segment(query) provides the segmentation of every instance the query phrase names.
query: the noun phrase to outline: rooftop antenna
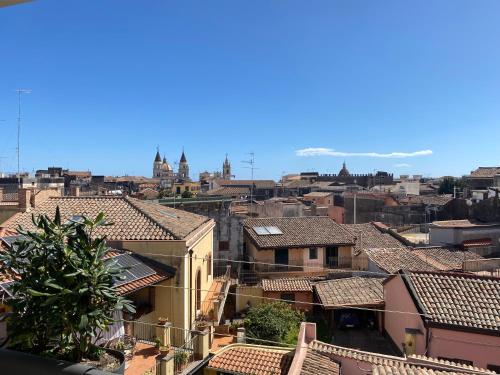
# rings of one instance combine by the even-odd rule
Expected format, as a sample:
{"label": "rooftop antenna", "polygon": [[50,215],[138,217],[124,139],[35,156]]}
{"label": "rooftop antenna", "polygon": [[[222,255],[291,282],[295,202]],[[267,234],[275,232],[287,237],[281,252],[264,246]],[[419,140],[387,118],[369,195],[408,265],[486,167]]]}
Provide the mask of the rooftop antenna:
{"label": "rooftop antenna", "polygon": [[21,120],[21,100],[22,94],[29,94],[33,91],[30,89],[24,89],[20,88],[15,91],[18,93],[18,116],[17,137],[17,170],[18,184],[18,188],[21,188],[20,161],[20,142]]}
{"label": "rooftop antenna", "polygon": [[251,180],[250,199],[250,203],[252,206],[253,202],[253,196],[254,176],[254,170],[259,168],[256,168],[255,165],[255,156],[254,152],[250,152],[249,155],[250,155],[250,159],[248,160],[243,160],[242,163],[245,163],[249,165],[249,167],[245,167],[243,168],[251,169]]}

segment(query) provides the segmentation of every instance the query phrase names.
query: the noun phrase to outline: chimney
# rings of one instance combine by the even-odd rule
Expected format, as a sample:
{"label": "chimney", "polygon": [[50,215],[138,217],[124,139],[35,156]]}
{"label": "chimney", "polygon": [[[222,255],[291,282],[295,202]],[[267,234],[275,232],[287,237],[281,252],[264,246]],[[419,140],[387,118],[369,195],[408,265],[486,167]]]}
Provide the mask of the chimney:
{"label": "chimney", "polygon": [[26,212],[31,208],[31,205],[32,195],[34,199],[34,189],[30,188],[21,188],[19,189],[18,190],[18,206],[21,211]]}
{"label": "chimney", "polygon": [[80,186],[71,186],[70,189],[70,196],[79,197],[80,195]]}

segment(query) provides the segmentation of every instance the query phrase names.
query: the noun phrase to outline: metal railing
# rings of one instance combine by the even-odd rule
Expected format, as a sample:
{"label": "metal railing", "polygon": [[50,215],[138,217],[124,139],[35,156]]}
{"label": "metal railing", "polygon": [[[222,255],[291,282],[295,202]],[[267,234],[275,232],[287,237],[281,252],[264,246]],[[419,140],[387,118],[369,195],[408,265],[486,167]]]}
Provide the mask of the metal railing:
{"label": "metal railing", "polygon": [[174,348],[174,374],[181,374],[189,365],[191,363],[199,359],[195,355],[195,351],[194,349],[198,339],[198,336],[194,336],[182,346]]}
{"label": "metal railing", "polygon": [[[133,321],[132,324],[133,324],[132,335],[134,337],[139,341],[155,345],[157,336],[156,329],[157,326],[149,322]],[[181,347],[185,345],[185,343],[191,340],[190,332],[181,328],[170,327],[170,345],[174,347]]]}

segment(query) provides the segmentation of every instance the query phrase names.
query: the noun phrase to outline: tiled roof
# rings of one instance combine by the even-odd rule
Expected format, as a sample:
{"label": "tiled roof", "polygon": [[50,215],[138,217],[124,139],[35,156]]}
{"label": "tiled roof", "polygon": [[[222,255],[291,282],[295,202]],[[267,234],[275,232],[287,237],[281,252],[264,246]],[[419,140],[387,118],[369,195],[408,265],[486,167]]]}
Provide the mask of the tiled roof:
{"label": "tiled roof", "polygon": [[238,196],[245,196],[250,195],[250,188],[248,187],[236,187],[228,186],[226,187],[221,187],[216,189],[210,190],[205,193],[208,195],[212,195],[231,196],[229,197]]}
{"label": "tiled roof", "polygon": [[322,281],[314,284],[314,288],[321,302],[325,308],[331,308],[343,306],[352,306],[369,305],[382,304],[384,300],[382,282],[383,278],[373,278],[352,277]]}
{"label": "tiled roof", "polygon": [[302,291],[307,292],[312,291],[311,279],[305,278],[281,278],[277,279],[262,279],[262,289],[267,292],[269,291],[288,292],[298,292]]}
{"label": "tiled roof", "polygon": [[439,370],[435,370],[430,368],[418,366],[403,363],[399,363],[394,365],[372,365],[372,375],[462,375],[469,374],[466,372],[460,372]]}
{"label": "tiled roof", "polygon": [[404,244],[388,233],[384,233],[376,227],[379,224],[366,223],[364,224],[343,224],[356,238],[355,254],[359,254],[362,250],[372,248],[407,248]]}
{"label": "tiled roof", "polygon": [[208,364],[208,368],[217,370],[219,372],[225,372],[237,374],[254,375],[285,375],[287,374],[293,358],[293,351],[289,349],[280,349],[271,347],[237,344],[232,344],[222,349],[211,358]]}
{"label": "tiled roof", "polygon": [[[354,244],[354,236],[340,224],[327,217],[295,217],[273,218],[255,218],[244,220],[244,230],[256,245],[261,248],[298,247],[335,245],[349,245]],[[281,230],[282,234],[265,235],[258,235],[253,228],[262,226],[273,226],[277,227]]]}
{"label": "tiled roof", "polygon": [[416,205],[420,204],[441,206],[446,204],[454,198],[450,195],[419,195],[417,196],[408,196],[405,198],[399,200],[399,203],[403,204],[412,205]]}
{"label": "tiled roof", "polygon": [[463,261],[483,259],[483,257],[471,251],[452,248],[435,246],[436,247],[418,248],[412,252],[418,256],[426,262],[436,267],[440,270],[457,270],[462,269]]}
{"label": "tiled roof", "polygon": [[496,331],[498,333],[500,329],[500,278],[488,277],[456,273],[415,272],[402,275],[409,279],[413,289],[409,292],[414,293],[422,308],[424,313],[429,316],[432,322],[454,325],[463,327]]}
{"label": "tiled roof", "polygon": [[332,195],[332,193],[330,192],[310,192],[312,193],[304,194],[303,197],[327,197]]}
{"label": "tiled roof", "polygon": [[476,170],[472,171],[469,177],[482,178],[493,178],[495,175],[500,174],[500,167],[478,167]]}
{"label": "tiled roof", "polygon": [[313,349],[308,348],[306,355],[304,359],[300,373],[302,375],[340,375],[340,367],[339,363],[335,361],[327,355]]}
{"label": "tiled roof", "polygon": [[499,223],[473,223],[466,219],[462,219],[464,220],[451,220],[439,221],[435,221],[431,223],[431,227],[455,228],[464,228],[485,227],[489,227],[496,226],[500,225]]}
{"label": "tiled roof", "polygon": [[[343,358],[355,360],[361,366],[363,362],[367,363],[372,365],[373,374],[375,374],[375,369],[379,371],[390,369],[396,370],[406,366],[407,372],[393,372],[394,375],[436,375],[471,374],[493,374],[491,370],[482,369],[467,365],[460,364],[448,361],[435,359],[423,356],[410,356],[406,358],[374,353],[328,344],[314,339],[308,346],[308,352],[313,351],[329,358],[334,361],[342,362]],[[329,374],[328,372],[318,372],[317,375],[324,375]],[[392,372],[387,372],[383,374],[389,375]],[[411,372],[412,369],[419,372]],[[382,375],[382,371],[377,374]],[[423,372],[425,371],[434,371],[432,372]],[[312,375],[317,373],[310,373]]]}
{"label": "tiled roof", "polygon": [[184,239],[210,220],[206,217],[167,207],[153,202],[149,202],[127,197],[93,196],[95,197],[51,197],[41,202],[28,212],[18,213],[1,225],[13,229],[21,226],[28,231],[36,229],[32,222],[32,215],[46,214],[50,216],[54,215],[58,205],[62,216],[67,220],[76,215],[84,215],[93,218],[101,212],[105,213],[107,218],[113,225],[98,228],[95,235],[106,235],[108,240],[161,240]]}
{"label": "tiled roof", "polygon": [[385,272],[394,273],[402,269],[416,271],[435,271],[437,268],[426,262],[410,250],[403,248],[380,248],[374,249],[366,249],[365,251],[369,259]]}
{"label": "tiled roof", "polygon": [[464,248],[477,247],[488,246],[492,246],[492,239],[490,238],[483,238],[479,239],[476,239],[466,240],[462,242],[462,246],[466,247]]}
{"label": "tiled roof", "polygon": [[308,347],[308,350],[313,350],[324,355],[328,355],[332,358],[349,358],[357,360],[361,362],[366,362],[374,364],[386,364],[393,365],[404,359],[402,358],[384,355],[338,346],[322,342],[317,340],[312,340]]}

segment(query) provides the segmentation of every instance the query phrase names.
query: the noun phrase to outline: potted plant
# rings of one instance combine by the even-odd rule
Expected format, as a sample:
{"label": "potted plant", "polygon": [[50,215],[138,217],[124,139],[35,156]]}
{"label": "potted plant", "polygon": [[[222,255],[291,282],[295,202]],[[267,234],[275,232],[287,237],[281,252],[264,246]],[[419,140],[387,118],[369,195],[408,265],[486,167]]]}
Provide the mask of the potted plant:
{"label": "potted plant", "polygon": [[161,355],[164,356],[168,354],[170,349],[169,347],[164,345],[160,345],[159,348],[158,348]]}
{"label": "potted plant", "polygon": [[187,364],[189,357],[187,352],[183,350],[179,350],[175,352],[174,357],[174,363],[177,368],[182,368]]}
{"label": "potted plant", "polygon": [[8,301],[13,313],[8,322],[9,341],[8,348],[45,357],[85,364],[112,372],[116,371],[124,373],[124,357],[122,353],[100,347],[96,344],[102,340],[105,331],[115,322],[114,315],[116,311],[134,312],[134,308],[129,301],[119,296],[115,286],[115,280],[120,279],[123,272],[112,259],[106,257],[108,250],[104,237],[95,236],[96,232],[100,227],[113,224],[106,222],[103,212],[94,219],[84,217],[80,220],[62,223],[58,207],[53,221],[44,215],[32,219],[38,231],[33,232],[18,230],[22,236],[11,247],[0,254],[0,262],[4,263],[5,267],[0,268],[0,272],[16,271],[18,277],[11,287],[13,297]]}
{"label": "potted plant", "polygon": [[168,318],[163,317],[159,317],[158,320],[158,325],[162,325],[162,326],[166,324],[168,322]]}

